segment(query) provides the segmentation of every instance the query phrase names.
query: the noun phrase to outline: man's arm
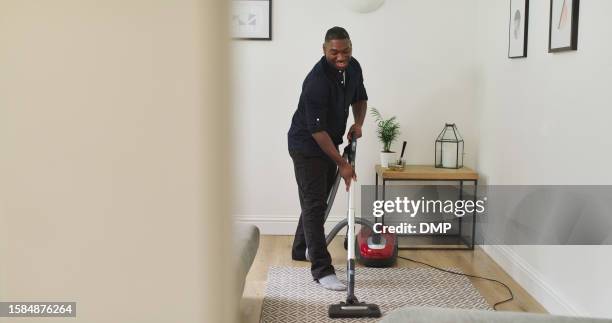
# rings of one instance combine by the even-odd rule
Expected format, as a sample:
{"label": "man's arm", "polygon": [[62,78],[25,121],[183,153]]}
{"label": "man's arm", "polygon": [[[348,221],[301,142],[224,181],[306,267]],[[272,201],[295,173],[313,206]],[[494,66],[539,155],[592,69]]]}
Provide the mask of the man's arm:
{"label": "man's arm", "polygon": [[355,123],[356,124],[360,125],[358,126],[363,126],[367,110],[367,100],[360,100],[362,101],[354,102],[352,105],[352,107]]}
{"label": "man's arm", "polygon": [[351,178],[356,180],[356,175],[351,165],[341,156],[328,133],[325,131],[319,131],[312,134],[313,137],[322,150],[338,165],[340,176],[344,179],[346,186],[347,192],[350,185]]}
{"label": "man's arm", "polygon": [[350,141],[354,133],[356,139],[362,137],[362,128],[365,118],[367,110],[367,100],[361,100],[356,102],[352,103],[353,114],[355,122],[350,128],[347,135],[347,139]]}

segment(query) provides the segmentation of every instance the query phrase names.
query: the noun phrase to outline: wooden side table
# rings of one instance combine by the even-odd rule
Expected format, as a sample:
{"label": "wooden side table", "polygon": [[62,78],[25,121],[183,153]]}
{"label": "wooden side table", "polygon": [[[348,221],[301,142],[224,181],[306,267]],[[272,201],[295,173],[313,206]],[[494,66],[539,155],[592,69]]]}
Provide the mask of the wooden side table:
{"label": "wooden side table", "polygon": [[[477,172],[469,168],[465,167],[458,169],[454,169],[436,168],[432,165],[406,165],[404,169],[400,170],[395,170],[377,165],[375,167],[376,172],[375,187],[375,199],[378,200],[379,184],[379,176],[382,180],[382,200],[385,200],[386,188],[387,182],[392,181],[454,181],[459,182],[459,200],[463,200],[463,190],[464,182],[474,182],[473,200],[476,204],[477,187],[479,176]],[[476,211],[472,212],[472,224],[471,239],[467,239],[462,235],[463,231],[463,217],[459,217],[459,238],[467,248],[443,248],[428,247],[424,248],[410,247],[400,247],[400,249],[419,249],[464,250],[466,249],[473,250],[475,242],[476,218],[475,219]]]}

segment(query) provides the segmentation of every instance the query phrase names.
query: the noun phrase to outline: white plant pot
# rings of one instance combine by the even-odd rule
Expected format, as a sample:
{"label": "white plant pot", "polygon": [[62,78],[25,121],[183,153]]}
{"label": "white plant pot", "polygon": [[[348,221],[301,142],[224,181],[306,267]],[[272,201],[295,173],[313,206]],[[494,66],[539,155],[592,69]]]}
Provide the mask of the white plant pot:
{"label": "white plant pot", "polygon": [[381,166],[386,168],[389,167],[389,164],[395,164],[397,160],[395,152],[381,152],[380,155]]}

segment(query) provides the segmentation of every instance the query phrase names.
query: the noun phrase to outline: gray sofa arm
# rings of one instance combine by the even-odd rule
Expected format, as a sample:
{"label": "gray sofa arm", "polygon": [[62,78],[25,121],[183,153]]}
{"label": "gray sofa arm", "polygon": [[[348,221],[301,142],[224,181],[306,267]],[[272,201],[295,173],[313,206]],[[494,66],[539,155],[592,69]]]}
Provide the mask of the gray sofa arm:
{"label": "gray sofa arm", "polygon": [[234,261],[236,269],[237,287],[237,295],[242,296],[246,277],[256,255],[259,245],[260,233],[258,228],[253,225],[240,223],[236,223],[234,227],[233,237],[234,243]]}
{"label": "gray sofa arm", "polygon": [[612,322],[612,320],[571,317],[566,317],[543,314],[526,313],[518,312],[507,312],[457,309],[420,307],[406,307],[392,312],[384,316],[380,323],[430,323],[434,322],[439,323],[597,323]]}

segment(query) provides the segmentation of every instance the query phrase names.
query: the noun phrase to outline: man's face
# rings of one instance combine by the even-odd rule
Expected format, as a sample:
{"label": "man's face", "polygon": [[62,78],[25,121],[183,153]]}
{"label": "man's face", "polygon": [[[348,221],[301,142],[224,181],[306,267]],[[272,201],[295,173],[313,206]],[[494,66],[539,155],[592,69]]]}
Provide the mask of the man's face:
{"label": "man's face", "polygon": [[352,54],[352,46],[350,40],[346,39],[335,39],[324,43],[323,48],[324,54],[328,63],[335,67],[335,68],[339,70],[343,70],[347,68]]}

